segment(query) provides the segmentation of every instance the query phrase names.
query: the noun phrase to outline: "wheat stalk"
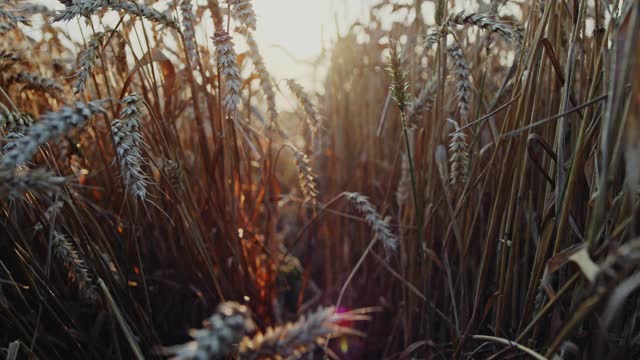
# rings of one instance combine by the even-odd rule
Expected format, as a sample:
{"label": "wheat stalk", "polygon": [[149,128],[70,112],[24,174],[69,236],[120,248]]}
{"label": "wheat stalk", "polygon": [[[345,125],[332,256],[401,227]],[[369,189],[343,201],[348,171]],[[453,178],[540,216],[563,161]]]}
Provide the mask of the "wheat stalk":
{"label": "wheat stalk", "polygon": [[471,88],[470,77],[471,77],[469,64],[465,59],[461,49],[457,42],[454,43],[448,47],[448,52],[453,61],[453,74],[457,77],[456,88],[456,95],[458,98],[457,107],[463,123],[466,123],[468,116],[470,106]]}
{"label": "wheat stalk", "polygon": [[124,97],[121,101],[124,106],[119,115],[120,119],[115,119],[112,123],[112,132],[115,146],[120,165],[120,172],[123,179],[125,190],[135,197],[144,201],[147,193],[146,186],[148,182],[148,178],[142,169],[143,160],[141,150],[144,144],[140,129],[143,113],[142,97],[135,93]]}
{"label": "wheat stalk", "polygon": [[236,20],[240,22],[246,30],[250,29],[255,31],[257,22],[256,15],[253,9],[253,6],[250,0],[227,0],[227,2],[231,8],[231,16]]}
{"label": "wheat stalk", "polygon": [[39,122],[31,126],[25,136],[17,140],[15,148],[7,152],[0,163],[0,169],[13,169],[28,162],[35,154],[40,146],[51,140],[63,135],[72,129],[81,126],[95,114],[105,112],[100,106],[98,100],[87,104],[79,102],[73,107],[63,106],[59,111],[48,113],[42,116]]}
{"label": "wheat stalk", "polygon": [[294,146],[290,144],[286,144],[292,150],[296,160],[296,164],[298,172],[299,183],[303,193],[305,201],[315,208],[319,192],[317,184],[317,177],[312,168],[307,155],[303,152],[299,150]]}
{"label": "wheat stalk", "polygon": [[468,174],[469,166],[469,157],[468,146],[466,140],[466,134],[460,130],[459,124],[451,119],[447,119],[454,124],[455,130],[450,135],[449,151],[450,159],[450,181],[453,186],[465,184]]}
{"label": "wheat stalk", "polygon": [[234,302],[227,302],[219,304],[216,311],[210,318],[203,322],[204,328],[200,329],[191,329],[190,334],[194,340],[185,344],[162,348],[161,351],[164,355],[174,355],[176,360],[194,359],[199,360],[222,358],[230,354],[233,350],[234,346],[240,342],[246,332],[252,331],[255,326],[249,315],[249,311],[247,307]]}
{"label": "wheat stalk", "polygon": [[63,265],[68,269],[68,276],[76,285],[83,300],[92,304],[96,302],[98,298],[98,295],[90,275],[89,274],[89,270],[82,259],[80,257],[78,252],[66,236],[54,230],[52,238],[52,251]]}
{"label": "wheat stalk", "polygon": [[269,358],[278,358],[295,359],[324,344],[327,337],[347,335],[355,335],[362,336],[362,334],[340,324],[346,321],[367,320],[369,317],[352,312],[337,313],[334,307],[324,307],[302,317],[298,321],[275,327],[270,327],[264,332],[260,332],[251,338],[245,337],[239,344],[239,351],[240,358],[249,360]]}
{"label": "wheat stalk", "polygon": [[474,12],[466,14],[463,10],[459,12],[450,14],[446,24],[457,25],[472,25],[480,28],[485,29],[497,34],[510,41],[516,42],[518,44],[522,44],[522,33],[514,27],[508,24],[495,21],[491,17],[487,15],[474,13]]}
{"label": "wheat stalk", "polygon": [[321,126],[320,119],[308,94],[305,92],[304,88],[300,85],[293,79],[288,79],[287,83],[291,91],[297,99],[304,110],[306,116],[307,122],[312,132],[316,132]]}
{"label": "wheat stalk", "polygon": [[242,84],[240,80],[240,72],[238,68],[237,59],[232,38],[226,31],[220,30],[215,32],[213,40],[216,50],[216,55],[218,67],[225,82],[225,94],[223,103],[229,114],[234,115],[240,102],[241,88]]}
{"label": "wheat stalk", "polygon": [[389,252],[395,252],[398,246],[398,241],[396,236],[392,232],[388,224],[382,218],[373,204],[372,205],[367,197],[355,192],[345,192],[344,194],[349,201],[354,205],[359,212],[365,216],[365,220],[371,227],[374,232],[382,242],[386,251]]}
{"label": "wheat stalk", "polygon": [[276,106],[275,92],[274,91],[272,78],[267,69],[257,44],[251,33],[247,33],[246,37],[249,48],[249,55],[253,62],[260,80],[260,85],[265,96],[271,125],[277,120],[278,114]]}
{"label": "wheat stalk", "polygon": [[414,207],[417,225],[416,240],[419,251],[418,256],[422,260],[423,223],[422,208],[419,200],[420,196],[418,192],[417,181],[417,175],[413,158],[411,142],[409,136],[409,131],[406,116],[406,109],[409,99],[409,84],[407,80],[407,74],[404,68],[404,58],[396,41],[390,38],[389,48],[388,63],[387,70],[391,76],[390,92],[400,112],[401,124],[405,142],[405,148],[409,169],[409,176],[411,180],[411,187]]}

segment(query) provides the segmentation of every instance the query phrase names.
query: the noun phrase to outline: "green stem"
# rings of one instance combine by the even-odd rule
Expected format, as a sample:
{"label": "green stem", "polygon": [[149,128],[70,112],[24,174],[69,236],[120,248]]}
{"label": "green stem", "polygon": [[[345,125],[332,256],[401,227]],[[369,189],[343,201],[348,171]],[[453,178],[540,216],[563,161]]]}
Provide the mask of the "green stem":
{"label": "green stem", "polygon": [[423,223],[422,209],[419,205],[419,198],[416,184],[416,180],[414,168],[414,164],[411,149],[405,115],[404,111],[401,111],[401,117],[402,125],[405,141],[410,173],[416,217],[417,233],[418,259],[418,263],[422,264],[423,254],[422,240],[423,238]]}

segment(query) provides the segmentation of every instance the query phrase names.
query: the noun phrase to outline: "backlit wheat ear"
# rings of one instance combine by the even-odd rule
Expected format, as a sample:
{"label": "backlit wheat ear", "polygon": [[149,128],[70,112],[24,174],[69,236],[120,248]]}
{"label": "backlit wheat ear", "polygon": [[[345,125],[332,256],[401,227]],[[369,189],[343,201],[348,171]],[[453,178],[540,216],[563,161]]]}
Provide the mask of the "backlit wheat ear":
{"label": "backlit wheat ear", "polygon": [[35,154],[40,146],[51,140],[66,134],[70,130],[81,126],[95,114],[105,112],[100,106],[100,101],[96,101],[85,104],[78,101],[74,107],[63,106],[59,111],[48,113],[42,116],[39,122],[31,126],[25,136],[17,140],[15,148],[7,152],[0,163],[0,169],[13,169],[28,162]]}
{"label": "backlit wheat ear", "polygon": [[62,85],[53,80],[49,78],[44,77],[37,74],[22,71],[8,78],[8,83],[20,83],[25,85],[24,89],[29,89],[41,91],[49,94],[57,98],[59,98],[64,89],[63,89]]}
{"label": "backlit wheat ear", "polygon": [[48,195],[61,192],[63,186],[67,180],[66,178],[57,176],[43,169],[30,169],[23,168],[11,171],[0,170],[0,199],[8,198],[13,199],[21,199],[26,192],[31,192]]}
{"label": "backlit wheat ear", "polygon": [[272,78],[266,67],[263,59],[256,42],[251,33],[247,33],[247,43],[249,47],[249,54],[253,62],[260,79],[260,85],[265,96],[271,125],[278,119],[278,112],[276,106],[275,92],[274,91]]}
{"label": "backlit wheat ear", "polygon": [[463,131],[459,131],[460,129],[458,123],[451,119],[448,120],[455,125],[455,130],[450,135],[449,151],[450,161],[450,182],[452,186],[463,185],[467,179],[469,167],[469,157],[468,146],[466,140],[466,135]]}
{"label": "backlit wheat ear", "polygon": [[320,119],[310,98],[302,86],[292,79],[288,79],[287,83],[291,91],[298,100],[300,104],[303,108],[306,116],[307,122],[311,131],[315,133],[321,126]]}
{"label": "backlit wheat ear", "polygon": [[470,70],[470,66],[465,59],[461,49],[457,42],[454,43],[448,47],[448,52],[453,61],[453,74],[457,77],[456,86],[456,95],[458,98],[457,107],[459,111],[463,124],[465,124],[467,120],[470,106],[471,95]]}
{"label": "backlit wheat ear", "polygon": [[396,41],[392,40],[389,47],[388,64],[387,70],[391,76],[392,80],[390,87],[391,94],[401,113],[404,113],[409,103],[409,84],[407,80],[407,74],[404,68],[404,58]]}
{"label": "backlit wheat ear", "polygon": [[244,27],[246,29],[256,30],[256,25],[257,21],[256,17],[251,0],[227,0],[227,2],[231,7],[231,16],[237,21],[241,23]]}
{"label": "backlit wheat ear", "polygon": [[288,144],[287,146],[292,150],[296,159],[296,164],[298,171],[299,182],[304,196],[305,202],[308,202],[314,208],[316,205],[319,192],[317,185],[317,177],[312,168],[309,160],[306,154],[292,145]]}
{"label": "backlit wheat ear", "polygon": [[140,150],[145,146],[140,129],[141,123],[141,119],[144,113],[142,101],[142,97],[134,93],[123,98],[121,102],[124,106],[120,113],[120,119],[115,119],[112,123],[112,130],[114,142],[120,166],[120,171],[126,191],[143,202],[147,195],[146,186],[148,182],[148,178],[142,169],[142,165],[144,161]]}
{"label": "backlit wheat ear", "polygon": [[203,322],[204,328],[200,329],[191,329],[190,334],[194,340],[185,344],[164,348],[160,351],[165,355],[175,355],[174,359],[179,360],[196,359],[200,360],[213,359],[221,359],[232,353],[236,344],[240,342],[245,334],[254,330],[255,326],[249,315],[249,311],[247,307],[233,302],[225,302],[218,306],[215,314]]}
{"label": "backlit wheat ear", "polygon": [[385,222],[377,211],[375,206],[371,204],[367,197],[355,192],[345,192],[344,194],[348,200],[352,203],[361,214],[365,216],[365,220],[370,226],[374,232],[382,242],[385,249],[388,253],[397,251],[398,241],[396,237],[392,232],[387,222]]}
{"label": "backlit wheat ear", "polygon": [[240,102],[241,90],[240,72],[238,68],[237,59],[232,38],[226,31],[220,30],[214,34],[213,40],[216,50],[216,57],[219,70],[225,82],[225,93],[223,103],[230,116],[233,116],[237,110]]}
{"label": "backlit wheat ear", "polygon": [[91,304],[95,303],[98,299],[98,295],[90,275],[87,267],[72,243],[66,236],[54,230],[52,242],[52,251],[61,263],[67,268],[69,278],[76,284],[79,293],[84,301]]}
{"label": "backlit wheat ear", "polygon": [[102,46],[107,35],[105,32],[98,32],[93,35],[88,43],[87,48],[79,55],[79,69],[76,74],[76,78],[73,85],[74,94],[80,94],[85,88],[87,80],[91,77],[94,68]]}
{"label": "backlit wheat ear", "polygon": [[512,41],[518,44],[522,44],[523,37],[519,30],[513,26],[505,23],[497,22],[487,15],[472,13],[467,14],[463,11],[450,14],[446,24],[461,25],[472,25],[493,32],[510,41]]}
{"label": "backlit wheat ear", "polygon": [[195,14],[193,12],[193,8],[191,0],[183,0],[180,5],[180,9],[182,16],[183,33],[185,44],[186,51],[188,55],[190,64],[193,69],[198,69],[199,65],[198,57],[197,44],[195,38],[195,34],[194,25],[196,22]]}
{"label": "backlit wheat ear", "polygon": [[0,36],[16,28],[18,24],[30,25],[30,20],[23,16],[14,14],[13,12],[5,9],[0,9]]}
{"label": "backlit wheat ear", "polygon": [[325,307],[300,318],[295,322],[276,327],[270,327],[264,332],[259,333],[251,338],[246,337],[240,342],[238,351],[241,359],[251,360],[272,358],[279,359],[285,359],[298,358],[324,344],[327,337],[350,335],[363,336],[363,334],[344,325],[347,322],[363,320],[368,320],[368,316],[352,312],[342,313],[337,313],[334,307]]}
{"label": "backlit wheat ear", "polygon": [[172,28],[177,29],[177,23],[167,15],[143,4],[134,3],[127,1],[101,0],[84,0],[82,1],[73,1],[66,5],[65,9],[59,12],[57,16],[53,20],[54,22],[61,21],[69,21],[78,16],[82,16],[89,17],[104,7],[109,7],[114,10],[119,11],[123,11],[128,14],[140,16],[150,21]]}

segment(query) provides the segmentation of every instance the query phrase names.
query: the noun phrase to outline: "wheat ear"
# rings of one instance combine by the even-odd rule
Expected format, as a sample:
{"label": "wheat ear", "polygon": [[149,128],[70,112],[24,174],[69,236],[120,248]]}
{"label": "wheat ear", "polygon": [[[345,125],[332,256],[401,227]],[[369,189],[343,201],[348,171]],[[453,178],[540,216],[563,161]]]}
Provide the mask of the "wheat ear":
{"label": "wheat ear", "polygon": [[247,33],[247,43],[249,47],[249,54],[254,64],[260,80],[260,85],[265,96],[271,125],[277,120],[278,114],[272,78],[265,65],[262,55],[261,55],[257,44],[251,33]]}
{"label": "wheat ear", "polygon": [[241,88],[240,73],[237,62],[237,58],[231,36],[225,31],[219,30],[214,35],[213,40],[216,50],[217,61],[219,70],[225,82],[225,94],[223,103],[228,112],[232,116],[237,110],[240,102]]}
{"label": "wheat ear", "polygon": [[194,27],[196,20],[191,0],[183,0],[180,4],[180,9],[182,16],[183,33],[186,51],[192,68],[197,69],[199,66],[198,53]]}
{"label": "wheat ear", "polygon": [[65,9],[61,10],[53,20],[54,22],[61,21],[69,21],[78,16],[82,16],[89,17],[104,7],[109,7],[114,10],[119,10],[131,15],[135,15],[143,17],[150,21],[172,28],[177,29],[177,23],[167,15],[143,4],[128,2],[130,1],[108,0],[85,0],[81,1],[73,1],[66,5]]}
{"label": "wheat ear", "polygon": [[0,170],[0,199],[8,198],[15,199],[21,198],[24,193],[28,191],[45,194],[51,194],[60,192],[67,179],[63,177],[56,176],[49,172],[43,169],[30,169],[22,168],[12,171]]}
{"label": "wheat ear", "polygon": [[236,20],[242,24],[245,29],[250,29],[255,31],[257,22],[256,15],[253,9],[253,6],[250,0],[227,0],[227,2],[231,7],[231,16]]}
{"label": "wheat ear", "polygon": [[296,160],[296,164],[298,171],[299,182],[304,196],[305,201],[312,205],[311,206],[315,208],[317,202],[317,198],[319,194],[317,183],[317,177],[312,168],[307,155],[303,152],[299,150],[294,146],[290,144],[286,144],[292,151]]}
{"label": "wheat ear", "polygon": [[0,36],[16,28],[18,24],[30,25],[30,20],[23,16],[14,14],[13,12],[5,9],[0,8]]}
{"label": "wheat ear", "polygon": [[466,123],[468,116],[470,105],[471,92],[470,73],[470,65],[465,59],[461,49],[457,42],[454,43],[448,47],[448,52],[453,61],[453,73],[457,79],[455,89],[456,87],[456,95],[458,98],[457,107],[463,123]]}
{"label": "wheat ear", "polygon": [[414,121],[419,114],[425,111],[430,110],[431,103],[433,102],[433,96],[436,90],[437,82],[433,80],[428,81],[425,85],[421,90],[419,94],[409,105],[407,112],[407,117],[410,121]]}
{"label": "wheat ear", "polygon": [[396,236],[392,232],[388,224],[382,218],[373,204],[372,205],[367,197],[355,192],[345,192],[344,194],[348,200],[352,203],[361,214],[365,216],[365,220],[370,226],[374,232],[382,242],[386,251],[389,252],[396,252],[398,245],[398,241]]}
{"label": "wheat ear", "polygon": [[269,358],[283,358],[288,359],[297,358],[311,351],[316,347],[324,344],[327,337],[347,335],[363,335],[359,332],[340,324],[346,321],[368,320],[368,316],[355,313],[337,313],[334,307],[323,307],[293,323],[288,323],[282,326],[270,327],[264,332],[259,333],[251,338],[246,337],[239,343],[239,352],[240,358],[249,360]]}
{"label": "wheat ear", "polygon": [[15,64],[23,61],[24,60],[22,55],[18,53],[9,51],[7,50],[0,50],[0,71],[4,71],[8,69]]}
{"label": "wheat ear", "polygon": [[18,129],[22,129],[31,125],[35,122],[34,121],[30,114],[23,112],[15,112],[11,111],[2,104],[0,102],[0,128],[5,127],[10,130]]}
{"label": "wheat ear", "polygon": [[28,162],[35,154],[40,146],[51,140],[61,136],[65,134],[72,129],[81,126],[95,114],[105,112],[100,106],[100,101],[96,101],[85,104],[78,101],[74,107],[63,106],[59,111],[48,113],[42,116],[39,122],[31,126],[25,136],[17,140],[15,148],[7,152],[0,163],[0,169],[13,169]]}
{"label": "wheat ear", "polygon": [[288,79],[287,83],[291,91],[298,100],[300,104],[303,108],[305,113],[308,125],[312,132],[316,132],[321,126],[320,119],[310,98],[302,86],[292,79]]}
{"label": "wheat ear", "polygon": [[66,236],[54,230],[52,241],[52,248],[53,252],[59,260],[68,270],[68,276],[76,285],[83,300],[92,304],[96,302],[98,298],[98,295],[90,275],[87,267],[72,243]]}
{"label": "wheat ear", "polygon": [[466,134],[460,130],[458,123],[451,119],[447,120],[451,122],[455,125],[455,130],[450,135],[449,151],[450,159],[450,181],[452,186],[463,185],[466,181],[468,175],[469,165],[469,157],[468,146],[466,140]]}
{"label": "wheat ear", "polygon": [[120,165],[120,171],[126,191],[135,197],[144,201],[147,193],[146,186],[148,182],[148,178],[142,169],[143,160],[141,150],[144,145],[140,129],[143,113],[142,97],[134,93],[123,98],[121,102],[124,106],[119,115],[120,119],[115,119],[112,123],[112,130],[114,142]]}
{"label": "wheat ear", "polygon": [[88,43],[87,48],[79,55],[79,69],[76,74],[76,78],[73,85],[74,94],[79,94],[85,89],[86,83],[90,76],[92,75],[95,64],[100,53],[100,50],[104,43],[107,33],[103,32],[98,32],[93,35]]}
{"label": "wheat ear", "polygon": [[489,16],[472,12],[467,14],[463,11],[450,14],[446,24],[459,25],[472,25],[482,29],[485,29],[497,34],[506,39],[517,43],[518,44],[522,44],[522,35],[519,30],[514,27],[514,26],[496,21]]}
{"label": "wheat ear", "polygon": [[190,334],[194,340],[185,344],[168,347],[162,349],[162,353],[166,355],[174,355],[174,359],[179,360],[193,359],[202,360],[223,358],[231,353],[235,345],[239,343],[245,334],[253,330],[255,326],[249,315],[248,307],[232,302],[225,302],[218,306],[216,312],[209,318],[203,322],[204,327],[201,329],[191,329]]}
{"label": "wheat ear", "polygon": [[9,83],[20,83],[25,84],[25,89],[30,89],[35,90],[42,91],[51,95],[57,98],[59,98],[64,89],[63,89],[62,85],[52,79],[38,75],[38,74],[21,71],[16,74],[12,75],[7,81]]}

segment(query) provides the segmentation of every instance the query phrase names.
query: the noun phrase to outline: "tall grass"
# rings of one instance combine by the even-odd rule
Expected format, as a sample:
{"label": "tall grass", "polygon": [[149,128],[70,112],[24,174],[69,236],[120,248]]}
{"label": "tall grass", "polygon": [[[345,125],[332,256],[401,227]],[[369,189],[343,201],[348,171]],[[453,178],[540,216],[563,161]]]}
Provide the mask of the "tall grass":
{"label": "tall grass", "polygon": [[[331,53],[318,61],[329,71],[318,88],[302,87],[299,79],[275,78],[253,33],[268,25],[254,11],[252,1],[62,1],[58,11],[10,0],[0,3],[0,352],[5,358],[120,359],[175,356],[179,358],[281,358],[329,355],[344,359],[411,358],[638,358],[638,295],[638,190],[640,186],[638,48],[639,9],[637,1],[520,2],[479,4],[437,1],[432,15],[425,1],[381,1],[371,7],[369,18],[337,34]],[[278,107],[284,97],[295,108]]]}

